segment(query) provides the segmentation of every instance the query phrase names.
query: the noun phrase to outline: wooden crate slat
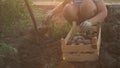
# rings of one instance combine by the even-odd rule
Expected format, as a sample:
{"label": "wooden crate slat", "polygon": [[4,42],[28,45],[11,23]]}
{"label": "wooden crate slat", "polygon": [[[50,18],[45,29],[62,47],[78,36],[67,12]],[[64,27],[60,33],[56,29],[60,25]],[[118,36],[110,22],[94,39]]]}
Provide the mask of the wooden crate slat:
{"label": "wooden crate slat", "polygon": [[89,57],[90,56],[94,56],[98,55],[97,52],[93,51],[91,52],[64,52],[63,56],[65,57],[66,55],[66,57],[71,56],[79,56],[80,57],[85,56]]}
{"label": "wooden crate slat", "polygon": [[66,37],[64,41],[65,41],[65,43],[66,45],[68,41],[71,37],[76,31],[75,32],[76,28],[76,24],[77,23],[73,22],[73,25],[70,31]]}
{"label": "wooden crate slat", "polygon": [[96,54],[90,54],[84,55],[84,54],[80,56],[79,54],[79,56],[67,54],[62,56],[64,57],[64,60],[69,61],[94,61],[98,59],[98,55]]}
{"label": "wooden crate slat", "polygon": [[100,26],[98,38],[97,45],[98,54],[99,54],[101,42],[101,28]]}
{"label": "wooden crate slat", "polygon": [[65,52],[75,52],[80,51],[78,52],[85,51],[83,52],[88,51],[96,51],[96,49],[94,49],[90,46],[92,45],[77,45],[79,46],[75,45],[74,46],[68,45],[66,45],[62,47],[62,51]]}

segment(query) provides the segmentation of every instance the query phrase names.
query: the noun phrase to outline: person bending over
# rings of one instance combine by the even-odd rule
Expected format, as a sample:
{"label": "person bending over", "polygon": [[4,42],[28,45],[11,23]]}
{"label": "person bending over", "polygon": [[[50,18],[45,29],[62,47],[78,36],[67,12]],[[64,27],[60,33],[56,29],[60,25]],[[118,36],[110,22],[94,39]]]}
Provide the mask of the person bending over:
{"label": "person bending over", "polygon": [[96,25],[100,23],[104,20],[107,15],[107,10],[106,6],[104,2],[104,0],[65,0],[65,1],[61,3],[48,13],[46,18],[48,18],[45,20],[50,20],[53,16],[59,14],[59,13],[63,13],[64,16],[66,20],[70,23],[74,22],[73,21],[77,22],[78,26],[79,24],[81,28],[86,29],[87,29],[93,25]]}

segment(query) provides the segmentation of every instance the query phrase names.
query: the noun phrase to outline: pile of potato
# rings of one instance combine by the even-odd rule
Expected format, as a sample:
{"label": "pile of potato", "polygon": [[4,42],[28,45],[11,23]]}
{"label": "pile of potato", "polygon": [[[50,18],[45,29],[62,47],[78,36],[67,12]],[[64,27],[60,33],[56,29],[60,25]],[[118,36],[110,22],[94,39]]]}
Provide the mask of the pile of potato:
{"label": "pile of potato", "polygon": [[90,29],[86,32],[81,33],[79,30],[77,33],[75,33],[73,37],[70,37],[72,38],[68,41],[68,45],[82,45],[95,44],[97,40],[97,28],[92,28]]}

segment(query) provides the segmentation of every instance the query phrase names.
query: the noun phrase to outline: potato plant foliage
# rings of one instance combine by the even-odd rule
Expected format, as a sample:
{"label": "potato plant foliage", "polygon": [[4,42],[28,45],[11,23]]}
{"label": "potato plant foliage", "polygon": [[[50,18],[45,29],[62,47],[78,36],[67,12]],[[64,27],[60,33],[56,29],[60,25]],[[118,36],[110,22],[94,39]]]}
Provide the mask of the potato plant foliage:
{"label": "potato plant foliage", "polygon": [[29,21],[30,23],[30,18],[24,2],[24,0],[0,0],[0,39],[1,37],[10,36],[18,36],[18,34],[24,30],[25,30],[28,25]]}

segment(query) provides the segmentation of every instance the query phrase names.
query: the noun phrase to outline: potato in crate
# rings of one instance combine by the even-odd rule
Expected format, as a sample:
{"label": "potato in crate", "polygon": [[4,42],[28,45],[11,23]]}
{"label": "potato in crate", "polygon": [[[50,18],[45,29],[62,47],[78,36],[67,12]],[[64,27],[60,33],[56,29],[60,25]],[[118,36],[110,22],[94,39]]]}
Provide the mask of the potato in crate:
{"label": "potato in crate", "polygon": [[78,62],[89,61],[94,61],[98,60],[99,56],[99,51],[101,39],[101,30],[99,26],[95,26],[91,27],[92,28],[88,31],[83,33],[80,33],[79,28],[80,27],[76,25],[76,21],[75,23],[74,21],[72,27],[70,31],[64,40],[62,37],[61,41],[61,45],[63,60],[68,61]]}

